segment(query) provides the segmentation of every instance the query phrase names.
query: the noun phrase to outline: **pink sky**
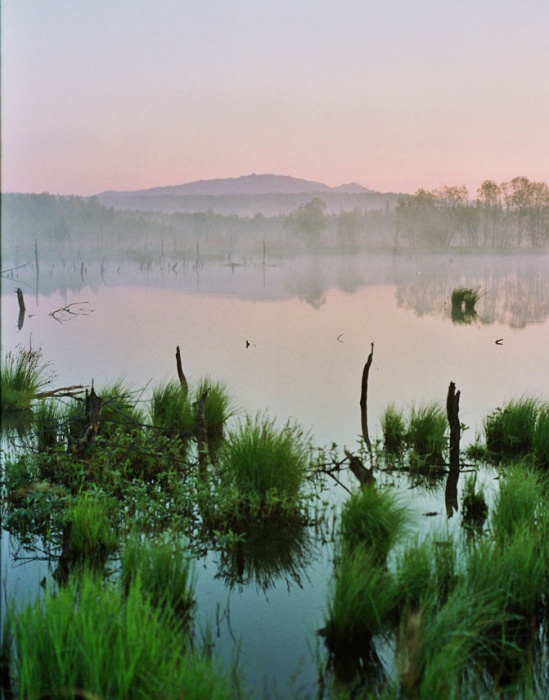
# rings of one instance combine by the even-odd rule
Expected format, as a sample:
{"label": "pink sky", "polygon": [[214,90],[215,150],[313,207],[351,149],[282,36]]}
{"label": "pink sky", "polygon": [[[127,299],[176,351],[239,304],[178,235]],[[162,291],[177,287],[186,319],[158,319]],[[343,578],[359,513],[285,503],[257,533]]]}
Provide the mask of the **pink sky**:
{"label": "pink sky", "polygon": [[549,3],[545,0],[470,0],[456,1],[358,0],[155,0],[2,0],[2,190],[90,195],[106,189],[136,189],[254,173],[275,173],[323,181],[332,186],[354,180],[375,190],[407,192],[449,184],[467,184],[472,194],[484,179],[507,180],[522,174],[534,180],[549,180]]}

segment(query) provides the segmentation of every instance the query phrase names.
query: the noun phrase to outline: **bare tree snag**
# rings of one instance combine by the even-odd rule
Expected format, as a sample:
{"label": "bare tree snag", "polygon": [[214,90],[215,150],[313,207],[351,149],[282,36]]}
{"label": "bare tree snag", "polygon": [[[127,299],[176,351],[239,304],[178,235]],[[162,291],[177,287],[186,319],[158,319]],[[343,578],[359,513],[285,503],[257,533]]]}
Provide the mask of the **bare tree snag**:
{"label": "bare tree snag", "polygon": [[374,485],[376,481],[372,469],[367,469],[359,458],[346,449],[345,448],[345,453],[349,461],[349,467],[362,486],[369,485]]}
{"label": "bare tree snag", "polygon": [[371,450],[371,442],[369,436],[367,416],[367,404],[368,382],[370,368],[373,360],[374,344],[372,341],[370,352],[363,370],[361,386],[361,395],[360,399],[361,417],[362,434],[365,442],[369,450]]}
{"label": "bare tree snag", "polygon": [[92,387],[90,393],[86,392],[85,404],[86,416],[86,422],[82,437],[83,441],[89,444],[93,443],[96,441],[100,426],[102,409],[102,399],[96,395],[92,382]]}
{"label": "bare tree snag", "polygon": [[460,447],[460,441],[461,427],[459,417],[459,411],[460,391],[456,391],[455,382],[450,382],[448,391],[446,407],[447,409],[447,415],[450,431],[449,461],[450,465],[450,469],[459,469]]}
{"label": "bare tree snag", "polygon": [[182,366],[181,355],[179,345],[176,348],[176,361],[177,371],[179,379],[182,389],[186,392],[188,392],[188,383],[183,371]]}

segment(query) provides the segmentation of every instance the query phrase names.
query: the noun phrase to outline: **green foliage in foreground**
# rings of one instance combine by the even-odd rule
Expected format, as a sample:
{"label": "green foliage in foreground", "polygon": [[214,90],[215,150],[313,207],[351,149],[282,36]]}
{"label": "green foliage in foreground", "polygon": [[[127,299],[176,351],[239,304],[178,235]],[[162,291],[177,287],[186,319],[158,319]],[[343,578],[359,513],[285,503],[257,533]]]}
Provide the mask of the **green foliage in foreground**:
{"label": "green foliage in foreground", "polygon": [[122,567],[121,579],[124,590],[128,590],[139,580],[142,589],[156,608],[169,609],[180,616],[187,617],[193,604],[194,588],[194,580],[190,560],[174,535],[166,534],[157,542],[148,541],[136,535],[131,536],[124,548],[121,560]]}
{"label": "green foliage in foreground", "polygon": [[[19,609],[14,604],[10,606],[4,632],[4,654],[8,654],[12,683],[17,687],[17,697],[50,697],[141,698],[145,699],[156,698],[195,700],[220,700],[236,696],[228,679],[220,674],[206,658],[193,651],[182,621],[170,608],[156,608],[137,578],[124,597],[116,586],[104,584],[91,574],[85,572],[80,580],[70,581],[67,587],[58,591],[48,591],[38,600]],[[13,640],[14,653],[9,655],[7,640]]]}
{"label": "green foliage in foreground", "polygon": [[[328,645],[334,657],[357,654],[374,635],[396,634],[396,664],[398,672],[398,687],[386,684],[386,692],[404,693],[404,697],[429,698],[460,698],[495,693],[503,677],[511,690],[527,687],[531,679],[530,652],[547,624],[546,593],[549,588],[549,546],[546,541],[549,522],[549,495],[545,480],[521,464],[503,473],[487,532],[473,539],[454,534],[434,534],[423,540],[394,541],[386,563],[348,534],[349,524],[342,526],[342,556],[336,567],[334,585],[328,607],[325,630]],[[354,494],[341,514],[343,521],[360,495]]]}
{"label": "green foliage in foreground", "polygon": [[41,350],[36,350],[31,347],[27,348],[20,346],[14,351],[9,351],[2,360],[0,371],[0,377],[2,412],[29,410],[32,402],[40,391],[50,380],[49,363],[43,361]]}

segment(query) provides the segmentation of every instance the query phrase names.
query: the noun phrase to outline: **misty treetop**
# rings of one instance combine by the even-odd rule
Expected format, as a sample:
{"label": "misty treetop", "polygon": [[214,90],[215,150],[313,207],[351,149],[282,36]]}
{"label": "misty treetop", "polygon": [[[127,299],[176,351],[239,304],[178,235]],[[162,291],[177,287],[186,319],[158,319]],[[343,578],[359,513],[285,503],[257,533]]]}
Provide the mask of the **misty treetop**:
{"label": "misty treetop", "polygon": [[94,251],[98,254],[153,255],[169,251],[179,257],[203,256],[262,255],[266,248],[271,254],[290,255],[301,251],[362,250],[392,251],[404,248],[439,249],[458,248],[537,248],[549,245],[549,186],[544,182],[534,182],[525,177],[517,177],[507,182],[483,181],[473,199],[464,185],[448,186],[432,190],[419,189],[413,196],[375,193],[334,195],[328,201],[322,193],[313,194],[287,214],[283,207],[277,215],[266,215],[258,198],[256,215],[225,214],[209,209],[194,211],[162,211],[163,202],[150,197],[150,210],[107,207],[98,198],[66,197],[44,194],[2,194],[2,254],[4,261],[28,262],[37,242],[42,254],[49,252],[60,259]]}
{"label": "misty treetop", "polygon": [[549,186],[544,182],[533,182],[522,176],[500,184],[486,179],[477,190],[477,199],[470,199],[466,186],[446,186],[438,190],[418,190],[413,197],[401,197],[395,212],[397,229],[401,240],[411,246],[432,247],[466,246],[475,248],[538,247],[549,245]]}

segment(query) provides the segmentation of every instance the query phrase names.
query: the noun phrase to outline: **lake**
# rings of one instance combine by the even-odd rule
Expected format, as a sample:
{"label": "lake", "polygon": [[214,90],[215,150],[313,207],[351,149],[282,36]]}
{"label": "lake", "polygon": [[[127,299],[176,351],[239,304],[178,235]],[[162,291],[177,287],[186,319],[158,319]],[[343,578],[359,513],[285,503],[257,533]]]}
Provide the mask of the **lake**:
{"label": "lake", "polygon": [[[38,278],[32,265],[15,271],[2,287],[2,353],[19,345],[40,347],[55,374],[52,387],[94,383],[97,390],[120,379],[147,398],[152,386],[176,377],[175,349],[181,347],[184,371],[191,383],[205,376],[227,383],[237,410],[234,421],[246,414],[265,413],[282,424],[293,420],[310,433],[316,446],[356,449],[361,429],[359,403],[361,374],[373,342],[374,354],[369,379],[368,409],[370,436],[380,437],[379,419],[389,403],[404,408],[435,400],[444,405],[451,380],[461,392],[460,419],[467,426],[461,446],[473,443],[487,414],[510,400],[525,395],[549,399],[549,255],[532,253],[516,255],[321,255],[274,259],[183,260],[165,255],[152,262],[97,260],[79,264],[58,261],[40,265]],[[253,573],[230,586],[230,566],[216,553],[197,561],[197,627],[229,665],[237,659],[245,684],[272,697],[318,697],[319,666],[327,660],[323,642],[316,632],[323,625],[332,571],[332,544],[311,538],[298,548],[297,556],[266,582]],[[2,532],[2,581],[9,594],[33,595],[41,578],[51,576],[52,563],[32,552],[27,563],[17,540]],[[411,489],[407,481],[399,486],[408,493],[417,514],[417,532],[447,524],[443,490]],[[456,287],[478,288],[480,295],[475,317],[452,319],[451,294]],[[344,490],[330,481],[325,498],[337,503],[347,498]],[[23,289],[27,309],[21,325],[15,288]],[[389,652],[381,643],[378,652],[389,676],[393,673]]]}

